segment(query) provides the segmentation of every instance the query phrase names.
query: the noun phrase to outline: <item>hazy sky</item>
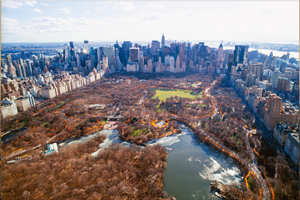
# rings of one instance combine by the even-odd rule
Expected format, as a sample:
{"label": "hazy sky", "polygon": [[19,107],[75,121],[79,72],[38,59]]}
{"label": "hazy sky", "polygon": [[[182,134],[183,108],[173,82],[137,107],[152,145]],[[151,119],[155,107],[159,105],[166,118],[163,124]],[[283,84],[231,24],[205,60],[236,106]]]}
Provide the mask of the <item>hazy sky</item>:
{"label": "hazy sky", "polygon": [[221,1],[108,1],[90,1],[86,2],[80,1],[5,1],[1,0],[1,42],[62,42],[87,40],[92,41],[111,41],[120,40],[143,41],[160,40],[163,32],[167,40],[196,40],[235,41],[280,42],[299,42],[299,1]]}

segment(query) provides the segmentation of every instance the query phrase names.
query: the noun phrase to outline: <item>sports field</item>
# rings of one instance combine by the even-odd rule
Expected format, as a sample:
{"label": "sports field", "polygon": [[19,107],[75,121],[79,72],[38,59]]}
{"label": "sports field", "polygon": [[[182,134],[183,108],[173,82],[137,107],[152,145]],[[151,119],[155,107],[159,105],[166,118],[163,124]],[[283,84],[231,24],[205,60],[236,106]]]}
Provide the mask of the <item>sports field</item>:
{"label": "sports field", "polygon": [[164,101],[168,98],[178,96],[178,97],[187,98],[193,99],[202,98],[202,93],[198,94],[199,95],[193,94],[190,93],[193,91],[189,90],[165,90],[155,89],[156,92],[153,98],[157,98],[158,97],[162,102],[162,100]]}

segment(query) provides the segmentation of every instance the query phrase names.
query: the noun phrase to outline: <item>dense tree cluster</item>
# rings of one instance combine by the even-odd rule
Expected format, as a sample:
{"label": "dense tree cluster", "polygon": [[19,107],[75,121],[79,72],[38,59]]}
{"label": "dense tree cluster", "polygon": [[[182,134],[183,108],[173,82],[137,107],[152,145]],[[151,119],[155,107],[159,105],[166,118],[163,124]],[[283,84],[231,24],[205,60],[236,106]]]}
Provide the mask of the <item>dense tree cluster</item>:
{"label": "dense tree cluster", "polygon": [[44,157],[36,155],[30,160],[26,160],[20,161],[12,165],[8,164],[3,164],[2,173],[2,199],[45,199],[49,198],[58,199],[126,199],[161,199],[162,193],[164,163],[167,157],[167,153],[161,145],[150,146],[143,148],[137,146],[124,148],[119,145],[112,145],[108,148],[100,151],[96,159],[88,155],[97,149],[98,144],[104,141],[105,135],[100,135],[93,140],[77,146],[73,146],[58,153]]}
{"label": "dense tree cluster", "polygon": [[[220,112],[213,116],[214,107],[209,96],[193,100],[176,96],[168,98],[164,101],[154,98],[156,89],[174,89],[189,90],[194,94],[204,93],[205,89],[213,84],[214,77],[207,75],[189,75],[165,73],[161,74],[146,74],[136,73],[134,78],[126,73],[111,74],[97,82],[47,100],[42,101],[30,109],[2,122],[2,131],[17,130],[15,136],[8,139],[2,144],[2,156],[14,151],[45,144],[53,141],[61,142],[71,138],[87,135],[102,130],[108,116],[121,114],[123,119],[117,124],[121,139],[139,144],[144,144],[149,141],[167,134],[180,133],[176,121],[180,121],[192,128],[201,140],[205,138],[198,129],[199,121],[201,122],[200,127],[214,139],[247,160],[251,163],[251,149],[247,149],[246,140],[246,129],[255,128],[254,117],[225,79],[219,79],[210,92],[217,102]],[[66,151],[46,157],[35,156],[30,160],[25,160],[15,164],[14,167],[4,164],[4,197],[11,198],[15,192],[18,199],[38,199],[52,197],[56,199],[76,198],[83,199],[107,199],[111,197],[115,199],[153,199],[160,198],[162,194],[162,184],[163,162],[166,158],[166,151],[160,146],[141,148],[122,148],[117,145],[102,151],[96,159],[90,158],[89,154],[97,150],[97,145],[105,139],[102,137]],[[298,183],[295,181],[298,176],[289,166],[282,156],[277,153],[262,142],[261,134],[249,138],[250,147],[262,155],[256,157],[262,174],[265,173],[275,192],[275,199],[296,199]],[[242,191],[238,192],[238,188],[229,186],[228,195],[229,199],[239,198],[233,194],[237,194],[247,199],[252,197],[246,185],[242,182]],[[259,186],[256,179],[250,174],[249,183],[254,199],[258,197]],[[163,121],[168,125],[162,128],[152,124]],[[102,104],[101,108],[94,108],[95,104]],[[29,179],[30,173],[34,174],[33,179]],[[28,128],[18,132],[19,128]],[[40,180],[48,180],[42,184]]]}
{"label": "dense tree cluster", "polygon": [[267,145],[265,141],[262,141],[261,147],[258,151],[261,156],[257,157],[260,171],[264,174],[265,173],[268,178],[267,179],[272,186],[274,191],[275,199],[299,199],[299,174],[294,171],[290,166],[291,166],[285,158],[283,154],[275,151]]}

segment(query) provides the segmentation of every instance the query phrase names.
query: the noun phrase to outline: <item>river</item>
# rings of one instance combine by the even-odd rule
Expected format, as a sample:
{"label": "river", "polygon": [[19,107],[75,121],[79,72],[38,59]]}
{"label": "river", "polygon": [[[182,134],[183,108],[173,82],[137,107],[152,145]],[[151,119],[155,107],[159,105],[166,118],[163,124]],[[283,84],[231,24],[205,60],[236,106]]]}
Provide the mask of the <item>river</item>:
{"label": "river", "polygon": [[[208,145],[199,141],[193,133],[191,129],[182,124],[179,126],[183,133],[167,137],[161,138],[148,142],[149,145],[162,144],[168,151],[167,168],[164,174],[164,190],[179,200],[212,199],[218,199],[210,189],[210,183],[215,180],[223,183],[224,184],[235,183],[239,186],[243,175],[237,164],[231,159],[216,150]],[[96,156],[101,149],[106,148],[111,144],[121,143],[122,146],[130,146],[130,143],[122,141],[119,137],[117,130],[103,130],[89,136],[85,136],[78,139],[71,139],[59,144],[59,149],[64,148],[72,144],[87,142],[99,134],[105,134],[107,137],[103,144],[99,144],[99,150],[91,155]]]}

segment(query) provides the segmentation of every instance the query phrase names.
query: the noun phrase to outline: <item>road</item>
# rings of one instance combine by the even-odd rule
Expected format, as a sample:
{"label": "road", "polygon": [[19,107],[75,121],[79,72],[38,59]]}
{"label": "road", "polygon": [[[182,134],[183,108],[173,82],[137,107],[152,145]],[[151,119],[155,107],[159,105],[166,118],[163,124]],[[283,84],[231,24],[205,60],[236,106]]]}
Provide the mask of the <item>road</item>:
{"label": "road", "polygon": [[[201,121],[198,122],[198,127],[201,132],[208,138],[213,142],[220,146],[222,148],[229,152],[232,155],[238,158],[246,164],[250,171],[253,171],[256,177],[262,188],[262,199],[265,200],[269,200],[270,198],[269,190],[259,170],[258,169],[257,163],[251,147],[250,146],[248,138],[250,132],[247,129],[247,135],[246,139],[247,149],[251,151],[251,155],[252,159],[254,157],[255,163],[251,164],[249,162],[242,158],[238,155],[221,144],[220,144],[212,138],[206,133],[205,133],[201,127]],[[214,83],[209,87],[205,89],[205,92],[208,97],[211,98],[211,99],[214,104],[215,111],[214,114],[218,113],[218,105],[215,99],[209,92],[211,88],[215,85],[215,80]]]}

